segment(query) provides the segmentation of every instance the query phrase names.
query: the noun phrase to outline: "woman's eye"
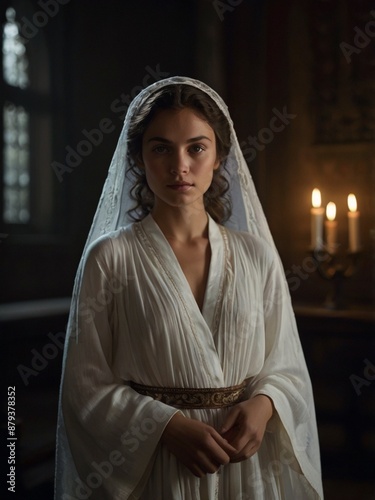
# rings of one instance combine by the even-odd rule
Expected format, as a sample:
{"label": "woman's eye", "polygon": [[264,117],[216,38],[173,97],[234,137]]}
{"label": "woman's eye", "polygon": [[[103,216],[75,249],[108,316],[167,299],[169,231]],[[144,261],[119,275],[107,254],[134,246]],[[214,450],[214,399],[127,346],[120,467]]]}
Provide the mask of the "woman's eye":
{"label": "woman's eye", "polygon": [[159,153],[163,153],[167,151],[167,150],[166,146],[162,145],[158,145],[160,146],[156,146],[153,150],[154,152]]}
{"label": "woman's eye", "polygon": [[199,153],[203,151],[204,151],[204,147],[198,144],[197,145],[193,145],[191,148],[191,150],[195,153]]}

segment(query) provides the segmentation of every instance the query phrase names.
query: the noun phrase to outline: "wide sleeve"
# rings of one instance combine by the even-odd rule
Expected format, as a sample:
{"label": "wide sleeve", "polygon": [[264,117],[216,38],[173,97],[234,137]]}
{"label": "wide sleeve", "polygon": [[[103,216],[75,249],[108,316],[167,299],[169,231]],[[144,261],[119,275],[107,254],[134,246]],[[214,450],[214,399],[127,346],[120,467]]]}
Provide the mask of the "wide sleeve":
{"label": "wide sleeve", "polygon": [[265,354],[262,369],[252,381],[250,387],[251,398],[261,393],[269,396],[273,401],[275,413],[270,422],[269,428],[274,430],[282,443],[281,448],[287,448],[295,458],[295,462],[290,466],[304,475],[313,491],[305,497],[317,499],[323,498],[320,466],[320,456],[312,387],[300,341],[287,285],[279,257],[270,258],[271,264],[266,264],[265,282],[263,300]]}
{"label": "wide sleeve", "polygon": [[63,421],[71,458],[78,476],[66,478],[64,493],[76,498],[104,499],[137,499],[151,469],[160,437],[169,420],[178,410],[146,396],[140,395],[118,378],[112,369],[113,349],[113,329],[116,322],[116,297],[111,287],[112,243],[109,238],[92,247],[85,264],[79,293],[76,332],[71,336],[66,347],[65,366],[61,395]]}

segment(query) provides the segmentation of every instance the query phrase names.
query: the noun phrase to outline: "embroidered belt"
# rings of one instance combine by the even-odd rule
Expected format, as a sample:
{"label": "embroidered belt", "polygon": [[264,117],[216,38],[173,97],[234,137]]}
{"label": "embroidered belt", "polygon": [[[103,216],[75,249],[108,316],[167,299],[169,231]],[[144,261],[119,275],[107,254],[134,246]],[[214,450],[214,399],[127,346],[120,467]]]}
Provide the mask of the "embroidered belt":
{"label": "embroidered belt", "polygon": [[166,404],[177,408],[186,409],[194,409],[217,408],[229,407],[246,399],[246,387],[248,382],[248,378],[238,385],[225,388],[182,388],[156,387],[139,384],[131,381],[130,386],[140,394],[151,397]]}

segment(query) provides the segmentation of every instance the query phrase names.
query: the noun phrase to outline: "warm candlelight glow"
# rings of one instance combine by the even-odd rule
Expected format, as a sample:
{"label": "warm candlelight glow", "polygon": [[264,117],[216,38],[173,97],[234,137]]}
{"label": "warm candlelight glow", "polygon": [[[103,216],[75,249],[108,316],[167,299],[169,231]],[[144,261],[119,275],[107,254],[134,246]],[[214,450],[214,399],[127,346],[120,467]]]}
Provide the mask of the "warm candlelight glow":
{"label": "warm candlelight glow", "polygon": [[349,194],[348,197],[348,207],[351,213],[352,212],[356,212],[357,210],[357,203],[356,196],[353,194]]}
{"label": "warm candlelight glow", "polygon": [[312,208],[310,209],[311,219],[311,247],[315,249],[320,249],[323,245],[323,234],[324,212],[324,207],[321,207],[321,194],[319,189],[314,188],[312,192]]}
{"label": "warm candlelight glow", "polygon": [[331,202],[330,201],[327,205],[326,210],[326,214],[327,218],[329,221],[333,221],[335,219],[336,215],[336,207],[335,203]]}
{"label": "warm candlelight glow", "polygon": [[315,188],[312,193],[312,206],[315,208],[319,208],[321,205],[321,194],[319,189]]}
{"label": "warm candlelight glow", "polygon": [[360,251],[360,233],[359,222],[360,214],[357,210],[357,202],[356,197],[353,193],[349,194],[347,199],[349,211],[347,215],[348,215],[348,228],[349,232],[348,236],[349,242],[349,251],[353,253]]}

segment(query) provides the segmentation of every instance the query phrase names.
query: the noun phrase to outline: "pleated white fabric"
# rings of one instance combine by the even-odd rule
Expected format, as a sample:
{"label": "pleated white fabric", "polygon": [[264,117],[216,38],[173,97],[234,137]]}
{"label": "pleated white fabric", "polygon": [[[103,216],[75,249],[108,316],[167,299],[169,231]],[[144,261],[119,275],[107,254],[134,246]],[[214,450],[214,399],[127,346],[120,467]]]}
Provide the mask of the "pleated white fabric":
{"label": "pleated white fabric", "polygon": [[[218,225],[209,216],[209,237],[212,254],[208,282],[201,312],[171,247],[151,215],[138,223],[128,224],[124,209],[128,202],[124,181],[127,127],[138,106],[157,88],[167,84],[184,83],[197,86],[211,95],[229,118],[224,104],[214,92],[203,84],[187,78],[175,77],[153,85],[138,96],[129,111],[76,279],[64,357],[58,428],[55,500],[87,499],[200,500],[323,499],[320,471],[319,450],[311,385],[298,336],[285,277],[251,180],[232,128],[233,144],[229,158],[234,214],[227,228]],[[177,410],[219,428],[228,409],[179,410],[139,394],[129,387],[129,381],[160,387],[225,387],[238,384],[249,377],[248,397],[266,393],[272,400],[276,410],[268,426],[261,448],[253,457],[240,463],[226,465],[218,472],[198,480],[159,443],[163,429]]]}

